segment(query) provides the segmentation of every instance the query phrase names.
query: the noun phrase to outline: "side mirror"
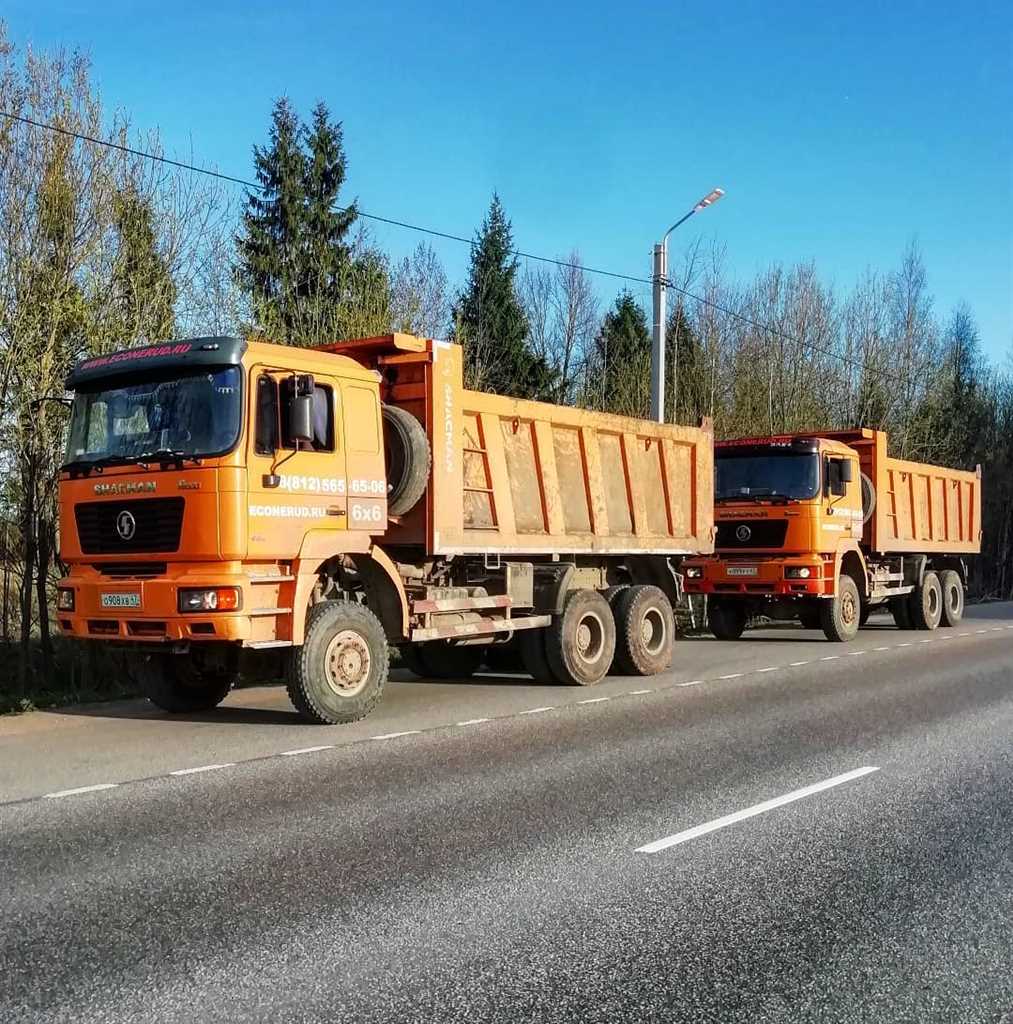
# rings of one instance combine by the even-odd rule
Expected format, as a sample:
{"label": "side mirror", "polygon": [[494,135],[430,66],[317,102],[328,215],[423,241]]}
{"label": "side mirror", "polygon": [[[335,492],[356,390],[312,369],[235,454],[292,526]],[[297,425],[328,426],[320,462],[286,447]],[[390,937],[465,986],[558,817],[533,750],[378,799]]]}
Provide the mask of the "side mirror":
{"label": "side mirror", "polygon": [[841,481],[845,484],[851,483],[853,480],[853,460],[849,459],[843,459],[841,462]]}
{"label": "side mirror", "polygon": [[312,441],[314,436],[313,421],[313,399],[311,394],[296,394],[291,400],[289,412],[288,435],[295,442],[301,441],[306,442]]}

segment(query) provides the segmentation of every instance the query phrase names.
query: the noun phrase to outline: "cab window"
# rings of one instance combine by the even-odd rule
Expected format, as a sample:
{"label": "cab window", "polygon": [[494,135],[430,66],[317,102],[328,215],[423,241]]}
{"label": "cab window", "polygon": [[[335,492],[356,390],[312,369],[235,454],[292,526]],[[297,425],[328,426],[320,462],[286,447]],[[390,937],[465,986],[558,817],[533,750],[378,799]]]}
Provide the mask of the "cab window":
{"label": "cab window", "polygon": [[[293,450],[297,446],[289,434],[289,411],[294,393],[294,382],[292,378],[285,378],[280,382],[267,375],[262,375],[257,382],[255,449],[257,454],[270,455],[279,449]],[[313,422],[314,436],[311,442],[299,441],[299,450],[306,451],[331,452],[335,450],[334,411],[333,390],[329,385],[316,383],[313,393]]]}

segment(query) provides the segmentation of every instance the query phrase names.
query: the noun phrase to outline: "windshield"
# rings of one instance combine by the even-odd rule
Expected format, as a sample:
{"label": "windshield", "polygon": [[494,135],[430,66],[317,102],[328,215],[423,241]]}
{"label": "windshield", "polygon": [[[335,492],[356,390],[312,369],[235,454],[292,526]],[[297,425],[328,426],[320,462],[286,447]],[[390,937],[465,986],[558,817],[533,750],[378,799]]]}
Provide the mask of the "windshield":
{"label": "windshield", "polygon": [[205,368],[184,374],[175,373],[141,382],[127,383],[117,387],[78,392],[74,401],[65,463],[130,460],[158,453],[170,453],[193,457],[221,454],[233,447],[239,436],[241,379],[239,367],[232,366],[211,370]]}
{"label": "windshield", "polygon": [[819,492],[819,462],[816,453],[793,454],[781,454],[720,457],[716,461],[715,500],[758,497],[778,497],[790,499],[811,499]]}

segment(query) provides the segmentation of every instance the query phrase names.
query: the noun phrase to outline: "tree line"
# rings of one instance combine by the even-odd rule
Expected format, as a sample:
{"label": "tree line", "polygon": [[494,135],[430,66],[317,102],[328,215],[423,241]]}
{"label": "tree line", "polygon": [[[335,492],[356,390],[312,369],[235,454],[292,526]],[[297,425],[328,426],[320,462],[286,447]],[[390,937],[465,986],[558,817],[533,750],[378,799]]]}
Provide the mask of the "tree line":
{"label": "tree line", "polygon": [[[257,187],[240,195],[219,180],[136,156],[122,146],[161,155],[158,135],[137,136],[124,112],[105,112],[87,60],[78,53],[17,51],[0,24],[0,110],[61,129],[55,132],[0,116],[0,454],[5,470],[1,492],[2,644],[17,651],[0,676],[0,689],[23,696],[70,672],[86,689],[104,674],[93,653],[80,665],[52,639],[52,589],[59,575],[56,484],[63,453],[67,411],[46,399],[63,394],[65,376],[80,357],[169,337],[239,333],[294,345],[398,331],[457,340],[464,348],[468,384],[484,390],[638,416],[649,411],[650,332],[643,294],[624,290],[605,307],[577,251],[545,264],[517,258],[509,216],[495,193],[474,237],[466,280],[455,288],[431,245],[422,242],[408,257],[393,260],[375,243],[355,203],[343,194],[348,164],[341,124],[321,102],[304,122],[288,99],[276,102],[263,143],[252,146]],[[732,279],[722,250],[694,244],[678,260],[666,346],[666,418],[682,423],[712,417],[718,437],[861,425],[888,429],[894,455],[963,467],[982,464],[985,477],[985,554],[974,562],[974,589],[981,597],[1013,597],[1013,380],[983,356],[972,310],[964,304],[944,315],[935,309],[921,254],[913,243],[894,266],[868,272],[847,291],[828,286],[813,262],[771,266],[746,283]]]}

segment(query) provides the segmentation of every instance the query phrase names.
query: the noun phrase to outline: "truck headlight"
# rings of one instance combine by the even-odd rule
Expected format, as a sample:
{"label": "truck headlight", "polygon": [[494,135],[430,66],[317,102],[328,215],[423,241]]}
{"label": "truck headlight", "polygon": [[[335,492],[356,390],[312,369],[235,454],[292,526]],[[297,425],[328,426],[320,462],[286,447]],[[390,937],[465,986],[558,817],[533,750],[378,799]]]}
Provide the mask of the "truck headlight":
{"label": "truck headlight", "polygon": [[56,607],[58,611],[69,612],[73,612],[75,608],[75,593],[73,589],[69,588],[58,588],[57,593]]}
{"label": "truck headlight", "polygon": [[689,566],[685,568],[685,575],[687,579],[698,579],[702,577],[703,573],[703,568],[696,566]]}
{"label": "truck headlight", "polygon": [[236,587],[220,587],[216,588],[196,588],[178,589],[178,610],[184,613],[226,611],[235,611],[241,607],[241,590]]}
{"label": "truck headlight", "polygon": [[808,579],[816,574],[812,568],[805,566],[790,566],[785,568],[785,578],[792,579]]}

